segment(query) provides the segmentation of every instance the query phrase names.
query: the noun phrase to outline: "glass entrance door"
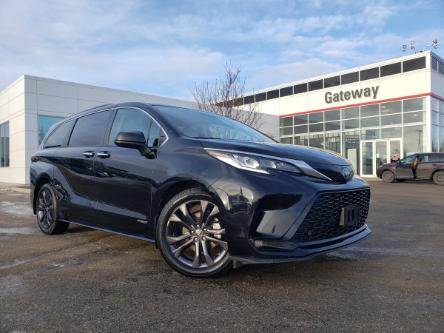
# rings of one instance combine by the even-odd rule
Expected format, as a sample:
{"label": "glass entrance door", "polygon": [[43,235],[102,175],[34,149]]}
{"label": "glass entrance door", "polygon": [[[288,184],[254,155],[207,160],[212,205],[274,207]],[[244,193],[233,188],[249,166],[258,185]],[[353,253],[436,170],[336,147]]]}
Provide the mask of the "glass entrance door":
{"label": "glass entrance door", "polygon": [[376,171],[379,166],[386,163],[394,162],[402,158],[401,153],[402,149],[401,145],[402,143],[401,139],[389,139],[385,140],[365,140],[361,141],[361,154],[360,158],[361,172],[361,176],[376,177]]}

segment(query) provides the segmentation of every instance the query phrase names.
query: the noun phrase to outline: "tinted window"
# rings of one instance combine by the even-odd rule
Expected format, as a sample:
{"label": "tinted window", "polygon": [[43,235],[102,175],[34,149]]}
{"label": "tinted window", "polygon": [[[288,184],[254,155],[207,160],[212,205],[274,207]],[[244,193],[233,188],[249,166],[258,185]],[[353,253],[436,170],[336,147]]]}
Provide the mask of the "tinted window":
{"label": "tinted window", "polygon": [[307,83],[302,83],[304,84],[299,84],[294,86],[293,89],[294,87],[294,94],[303,93],[303,92],[307,92]]}
{"label": "tinted window", "polygon": [[249,95],[251,96],[245,96],[244,99],[244,104],[250,104],[254,102],[254,95]]}
{"label": "tinted window", "polygon": [[[433,56],[431,61],[432,65],[432,68],[437,71],[438,71],[438,60],[434,57]],[[404,70],[405,72],[405,69]]]}
{"label": "tinted window", "polygon": [[390,64],[382,66],[381,67],[381,77],[386,76],[397,74],[401,72],[401,64],[399,61],[398,63]]}
{"label": "tinted window", "polygon": [[325,121],[338,120],[340,120],[340,110],[331,110],[333,111],[329,111],[325,112]]}
{"label": "tinted window", "polygon": [[309,123],[313,123],[322,122],[323,120],[323,112],[317,112],[309,114]]}
{"label": "tinted window", "polygon": [[233,101],[233,104],[234,106],[238,106],[243,105],[243,98],[241,97],[236,99]]}
{"label": "tinted window", "polygon": [[274,142],[273,140],[252,128],[232,119],[207,112],[184,108],[157,105],[155,106],[161,113],[163,117],[181,136],[204,139],[216,139],[233,140],[257,142]]}
{"label": "tinted window", "polygon": [[397,101],[393,102],[381,103],[381,115],[397,113],[400,113],[402,108],[401,105],[401,101]]}
{"label": "tinted window", "polygon": [[63,123],[56,128],[49,136],[46,140],[44,144],[44,148],[66,146],[67,143],[69,139],[74,122],[74,120],[70,120]]}
{"label": "tinted window", "polygon": [[296,125],[300,125],[305,124],[307,123],[308,115],[306,114],[302,114],[304,115],[295,115],[294,118],[294,124]]}
{"label": "tinted window", "polygon": [[0,124],[0,167],[8,167],[9,165],[9,155],[10,157],[9,150],[9,142],[10,138],[9,129],[9,122],[5,122],[5,123]]}
{"label": "tinted window", "polygon": [[415,98],[417,99],[412,99],[404,100],[403,103],[403,111],[405,112],[423,110],[424,108],[424,98]]}
{"label": "tinted window", "polygon": [[264,92],[265,93],[260,93],[255,95],[255,101],[258,102],[266,100],[266,93]]}
{"label": "tinted window", "polygon": [[324,88],[336,86],[340,85],[340,76],[335,76],[330,78],[324,79]]}
{"label": "tinted window", "polygon": [[292,126],[293,124],[293,117],[289,116],[291,117],[288,117],[280,118],[280,126],[283,127],[288,126]]}
{"label": "tinted window", "polygon": [[108,142],[110,145],[114,145],[114,142],[119,132],[133,132],[138,131],[143,133],[146,139],[151,123],[151,119],[149,115],[142,110],[134,109],[119,109],[116,114],[110,133]]}
{"label": "tinted window", "polygon": [[70,139],[69,146],[73,147],[90,146],[101,146],[111,112],[109,110],[104,112],[100,112],[90,115],[85,116],[78,118],[76,122]]}
{"label": "tinted window", "polygon": [[380,77],[379,76],[379,67],[375,67],[377,68],[373,68],[365,70],[360,71],[360,79],[361,81],[376,78]]}
{"label": "tinted window", "polygon": [[342,75],[341,76],[341,84],[346,84],[355,82],[359,81],[359,72],[352,72],[354,73],[349,73]]}
{"label": "tinted window", "polygon": [[426,67],[426,58],[424,57],[420,57],[422,58],[418,58],[409,60],[403,62],[403,72],[406,72],[414,70],[421,69]]}
{"label": "tinted window", "polygon": [[375,116],[379,115],[379,104],[371,104],[373,105],[369,105],[361,106],[361,117]]}
{"label": "tinted window", "polygon": [[275,89],[277,90],[268,91],[267,94],[267,100],[270,99],[278,98],[279,96],[279,89]]}
{"label": "tinted window", "polygon": [[318,90],[323,88],[323,80],[316,80],[318,81],[313,81],[309,82],[309,91]]}
{"label": "tinted window", "polygon": [[289,87],[287,87],[280,89],[280,97],[291,95],[293,94],[293,87],[291,86]]}

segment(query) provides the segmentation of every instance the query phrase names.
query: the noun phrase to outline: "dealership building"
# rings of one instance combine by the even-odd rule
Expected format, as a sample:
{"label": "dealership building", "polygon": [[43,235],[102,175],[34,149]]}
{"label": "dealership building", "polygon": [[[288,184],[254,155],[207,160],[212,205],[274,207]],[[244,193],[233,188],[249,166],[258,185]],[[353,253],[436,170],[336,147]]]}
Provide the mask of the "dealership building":
{"label": "dealership building", "polygon": [[444,60],[432,52],[427,51],[341,71],[273,87],[259,91],[235,101],[237,105],[257,104],[261,112],[277,116],[280,120],[279,131],[279,140],[283,143],[316,147],[335,151],[348,159],[361,176],[375,177],[378,164],[394,161],[416,152],[444,152]]}
{"label": "dealership building", "polygon": [[[432,52],[423,52],[338,72],[284,84],[255,92],[235,101],[240,108],[248,109],[255,104],[261,115],[261,130],[284,143],[317,147],[337,152],[347,158],[361,176],[375,176],[377,165],[415,153],[427,151],[444,152],[444,60]],[[37,150],[42,139],[52,125],[71,114],[103,104],[131,101],[166,104],[193,108],[194,102],[170,98],[32,76],[24,75],[0,92],[0,182],[29,184],[29,167],[32,154]]]}

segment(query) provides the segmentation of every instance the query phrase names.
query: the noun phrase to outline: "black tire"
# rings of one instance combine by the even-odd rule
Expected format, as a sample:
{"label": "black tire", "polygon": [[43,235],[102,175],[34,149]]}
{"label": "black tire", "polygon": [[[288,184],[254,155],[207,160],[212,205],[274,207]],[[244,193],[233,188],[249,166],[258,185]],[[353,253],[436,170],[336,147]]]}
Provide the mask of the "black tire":
{"label": "black tire", "polygon": [[386,183],[393,183],[395,180],[395,176],[393,172],[387,170],[382,173],[382,180]]}
{"label": "black tire", "polygon": [[[163,208],[158,220],[156,231],[156,241],[163,257],[172,268],[182,274],[192,277],[213,277],[220,276],[228,272],[232,267],[232,262],[229,256],[227,243],[224,236],[225,232],[220,216],[219,208],[210,195],[199,189],[195,188],[186,190],[174,196]],[[187,216],[183,214],[184,209]]]}
{"label": "black tire", "polygon": [[433,174],[433,180],[435,184],[440,185],[444,185],[444,171],[438,171]]}
{"label": "black tire", "polygon": [[56,234],[60,234],[66,231],[69,226],[69,223],[63,222],[58,220],[58,204],[56,199],[55,192],[49,184],[44,184],[39,190],[36,200],[36,212],[37,222],[40,229],[44,233],[50,235]]}

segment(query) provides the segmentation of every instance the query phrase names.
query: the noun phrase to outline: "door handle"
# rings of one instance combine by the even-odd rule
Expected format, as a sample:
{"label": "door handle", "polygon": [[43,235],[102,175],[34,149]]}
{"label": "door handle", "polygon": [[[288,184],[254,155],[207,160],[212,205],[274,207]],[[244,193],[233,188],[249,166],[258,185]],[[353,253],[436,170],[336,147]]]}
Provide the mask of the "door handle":
{"label": "door handle", "polygon": [[90,151],[85,151],[87,152],[83,152],[82,155],[88,158],[90,158],[94,157],[94,152]]}
{"label": "door handle", "polygon": [[108,158],[110,157],[110,153],[105,151],[101,151],[103,152],[98,152],[97,155],[98,157],[103,158]]}

